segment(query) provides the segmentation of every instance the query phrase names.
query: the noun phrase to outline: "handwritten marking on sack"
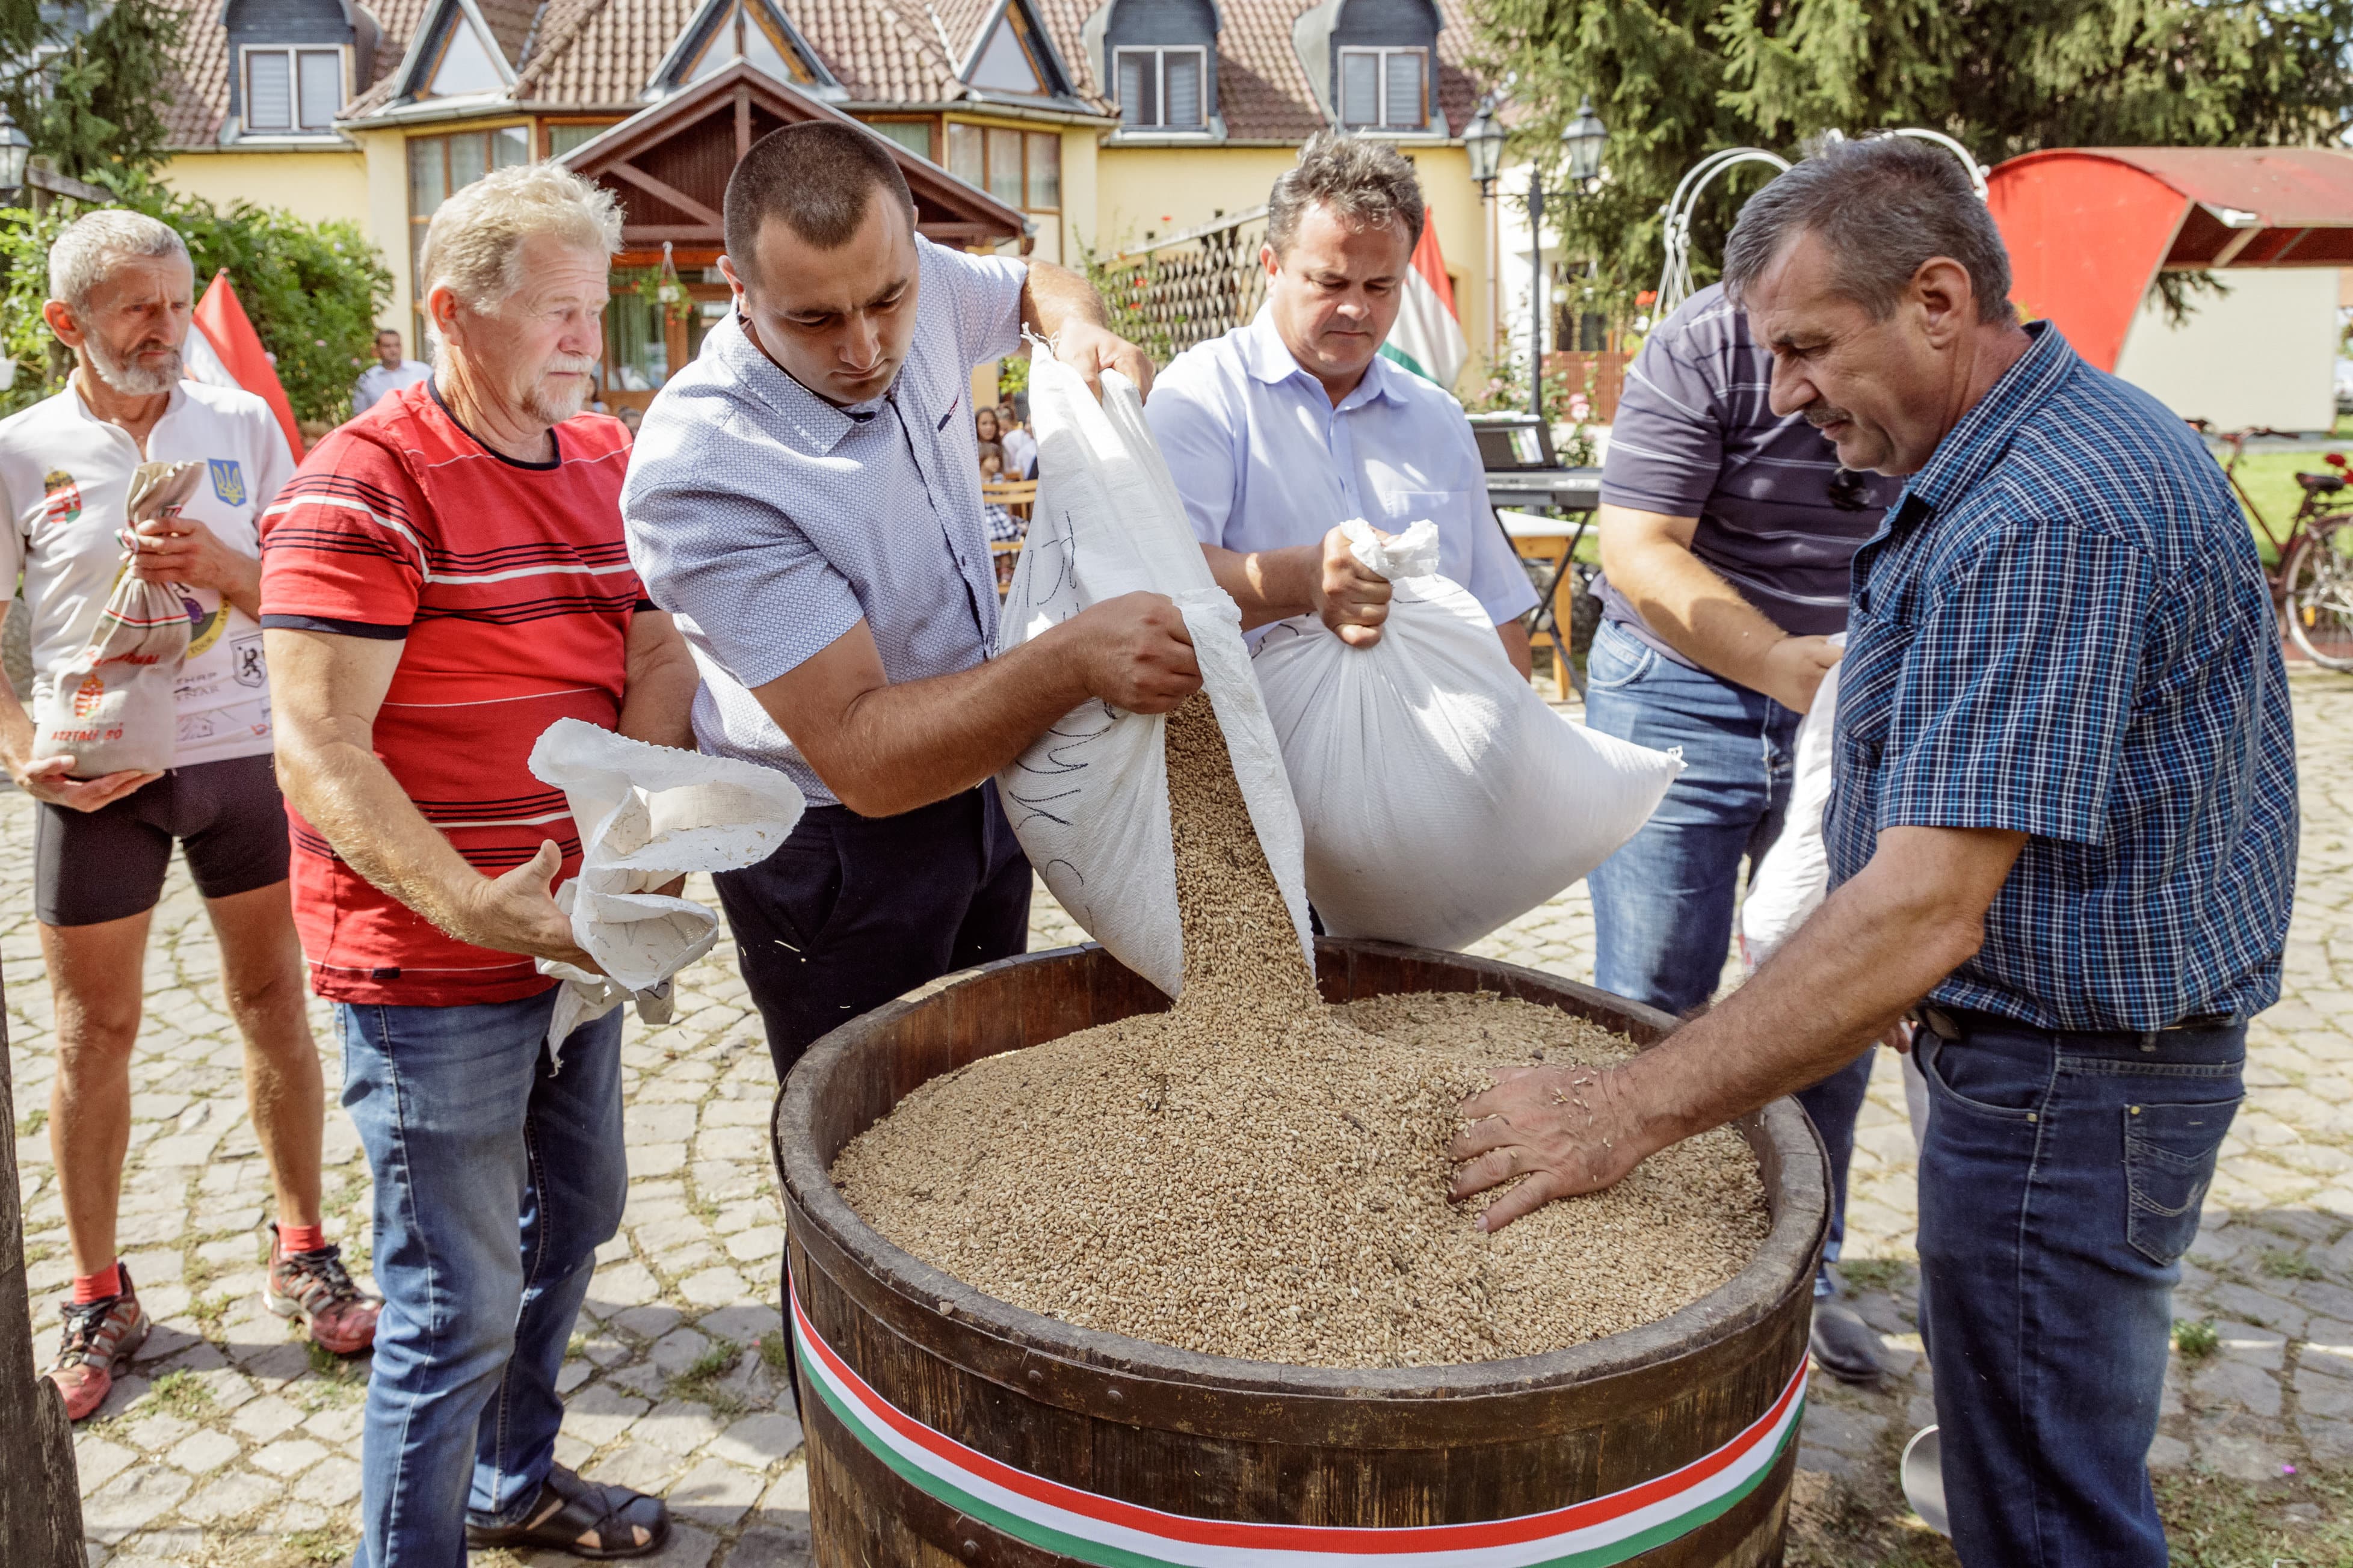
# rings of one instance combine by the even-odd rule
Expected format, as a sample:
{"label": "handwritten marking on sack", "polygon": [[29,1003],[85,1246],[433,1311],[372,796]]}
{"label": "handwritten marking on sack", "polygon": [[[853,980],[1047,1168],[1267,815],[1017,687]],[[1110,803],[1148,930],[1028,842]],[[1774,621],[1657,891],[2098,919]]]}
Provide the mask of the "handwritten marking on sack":
{"label": "handwritten marking on sack", "polygon": [[49,471],[43,479],[50,521],[58,523],[69,523],[78,519],[83,508],[78,483],[69,472],[60,469]]}
{"label": "handwritten marking on sack", "polygon": [[240,506],[246,502],[247,492],[239,460],[210,458],[207,461],[213,490],[225,505]]}

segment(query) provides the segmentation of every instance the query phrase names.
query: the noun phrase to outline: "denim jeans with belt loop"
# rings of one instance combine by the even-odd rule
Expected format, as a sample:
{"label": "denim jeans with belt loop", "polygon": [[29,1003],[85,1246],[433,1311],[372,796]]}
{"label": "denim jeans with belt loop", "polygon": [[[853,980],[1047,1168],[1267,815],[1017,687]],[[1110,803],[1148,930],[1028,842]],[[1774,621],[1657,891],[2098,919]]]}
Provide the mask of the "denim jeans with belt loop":
{"label": "denim jeans with belt loop", "polygon": [[1933,1102],[1918,1173],[1922,1328],[1932,1365],[1943,1478],[1955,1548],[1967,1568],[2162,1568],[2168,1557],[2145,1460],[2158,1425],[2170,1338],[2172,1295],[2221,1145],[2241,1100],[2246,1025],[2234,1018],[2155,1032],[2044,1032],[1982,1013],[1929,1009],[1915,1047]]}
{"label": "denim jeans with belt loop", "polygon": [[465,1568],[464,1524],[512,1525],[529,1511],[551,1467],[564,1408],[556,1380],[601,1245],[617,1234],[628,1191],[620,1079],[621,1009],[574,1029],[552,1060],[546,1039],[557,991],[516,1001],[450,1006],[337,1005],[335,1016],[344,1060],[343,1100],[367,1155],[375,1184],[373,1271],[384,1299],[362,1429],[362,1530],[353,1568]]}

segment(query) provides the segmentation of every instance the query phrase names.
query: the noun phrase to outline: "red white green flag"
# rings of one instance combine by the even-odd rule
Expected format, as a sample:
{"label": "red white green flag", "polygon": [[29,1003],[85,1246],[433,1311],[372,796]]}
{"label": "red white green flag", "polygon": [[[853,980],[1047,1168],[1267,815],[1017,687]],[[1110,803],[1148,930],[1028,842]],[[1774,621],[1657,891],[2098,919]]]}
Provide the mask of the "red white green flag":
{"label": "red white green flag", "polygon": [[1422,232],[1412,255],[1400,312],[1380,353],[1451,392],[1469,356],[1468,343],[1459,322],[1451,284],[1445,268],[1434,224],[1426,212]]}

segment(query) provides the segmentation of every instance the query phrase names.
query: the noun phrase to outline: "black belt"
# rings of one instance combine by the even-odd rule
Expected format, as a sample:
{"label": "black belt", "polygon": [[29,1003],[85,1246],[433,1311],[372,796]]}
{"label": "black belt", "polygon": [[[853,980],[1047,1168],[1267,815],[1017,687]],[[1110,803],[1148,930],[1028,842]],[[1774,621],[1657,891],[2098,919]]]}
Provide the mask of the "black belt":
{"label": "black belt", "polygon": [[1911,1009],[1912,1021],[1948,1044],[1963,1041],[1971,1025],[1981,1020],[1990,1026],[2102,1040],[2147,1039],[2158,1035],[2179,1032],[2207,1031],[2231,1026],[2241,1021],[2238,1014],[2227,1012],[2192,1016],[2161,1027],[2145,1030],[2090,1030],[2048,1029],[1982,1010],[1949,1007],[1925,1002]]}

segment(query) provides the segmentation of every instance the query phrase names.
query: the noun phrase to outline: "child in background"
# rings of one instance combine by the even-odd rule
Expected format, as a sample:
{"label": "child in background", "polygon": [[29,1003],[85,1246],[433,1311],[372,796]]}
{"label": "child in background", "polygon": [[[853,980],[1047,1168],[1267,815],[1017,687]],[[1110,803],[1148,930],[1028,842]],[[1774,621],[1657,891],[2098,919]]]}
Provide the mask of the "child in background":
{"label": "child in background", "polygon": [[[987,500],[984,489],[984,517],[987,536],[992,544],[1018,542],[1026,531],[1023,521],[1015,517],[1006,505]],[[984,488],[1006,481],[1004,452],[995,441],[983,441],[978,447],[981,478]],[[1000,594],[1009,584],[1018,556],[1007,552],[995,555],[995,569]]]}

